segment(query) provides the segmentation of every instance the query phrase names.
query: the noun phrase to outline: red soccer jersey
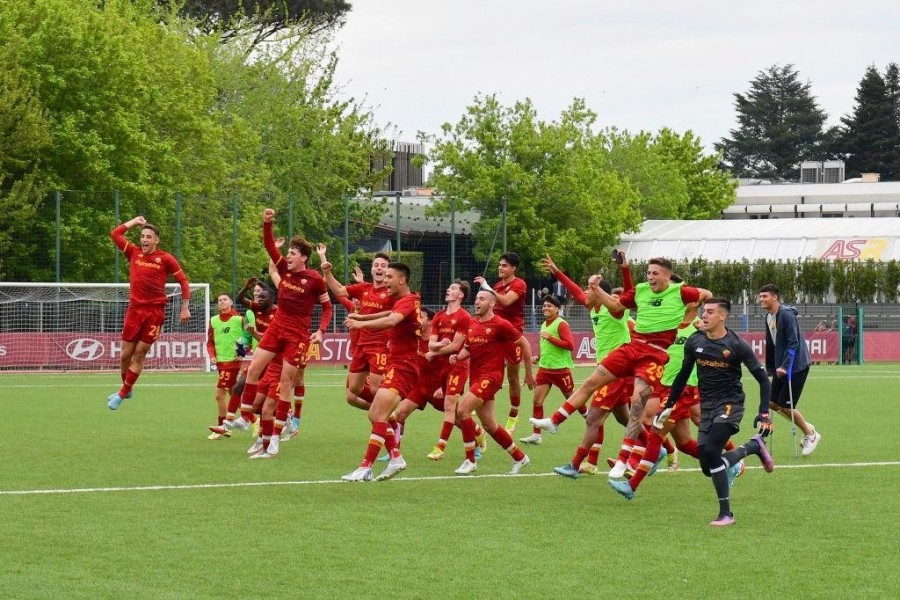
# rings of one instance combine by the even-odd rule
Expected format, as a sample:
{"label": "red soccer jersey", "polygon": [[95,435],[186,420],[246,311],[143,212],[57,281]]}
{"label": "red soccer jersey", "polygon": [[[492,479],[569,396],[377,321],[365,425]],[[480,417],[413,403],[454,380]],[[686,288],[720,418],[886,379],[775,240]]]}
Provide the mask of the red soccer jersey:
{"label": "red soccer jersey", "polygon": [[481,321],[477,318],[472,318],[467,335],[466,345],[470,354],[470,381],[474,382],[480,380],[486,379],[499,385],[503,382],[506,344],[517,341],[523,335],[512,324],[495,314],[492,318],[486,321]]}
{"label": "red soccer jersey", "polygon": [[263,312],[258,302],[252,301],[250,304],[250,310],[254,313],[256,331],[262,336],[274,320],[277,313],[277,306],[273,305]]}
{"label": "red soccer jersey", "polygon": [[518,295],[518,299],[509,306],[504,306],[499,302],[495,303],[494,314],[510,322],[520,333],[524,333],[524,307],[526,299],[527,289],[527,284],[523,279],[516,277],[510,282],[505,284],[502,280],[495,283],[492,287],[498,295],[504,295],[510,292],[514,292]]}
{"label": "red soccer jersey", "polygon": [[[452,341],[457,333],[467,335],[471,319],[471,315],[465,310],[461,308],[457,310],[453,313],[449,314],[446,308],[436,314],[432,321],[431,334],[437,336],[438,341],[443,340],[447,340]],[[449,361],[449,356],[441,356],[434,358],[433,362],[437,365],[447,365]]]}
{"label": "red soccer jersey", "polygon": [[[359,314],[363,315],[372,314],[391,310],[395,301],[389,294],[386,286],[376,287],[371,283],[363,282],[346,286],[347,293],[350,298],[357,298],[360,302]],[[361,329],[359,333],[359,337],[356,343],[356,347],[378,346],[383,347],[387,344],[389,336],[388,330],[379,330]]]}
{"label": "red soccer jersey", "polygon": [[417,293],[410,293],[396,300],[391,310],[392,312],[402,314],[403,320],[389,330],[389,344],[388,348],[389,364],[417,364],[418,345],[421,338],[420,307],[421,302],[420,297]]}
{"label": "red soccer jersey", "polygon": [[117,247],[126,255],[130,263],[130,305],[135,306],[161,306],[166,304],[165,284],[171,274],[181,286],[182,298],[186,299],[190,297],[189,283],[181,267],[175,258],[169,253],[159,250],[145,255],[139,246],[134,245],[123,236],[128,227],[123,224],[112,230],[110,235]]}
{"label": "red soccer jersey", "polygon": [[[632,340],[638,340],[647,343],[656,345],[664,349],[668,348],[674,342],[678,328],[659,332],[647,333],[641,333],[634,331],[634,326],[630,325]],[[683,285],[680,291],[681,299],[684,304],[687,304],[699,301],[700,297],[698,288]],[[633,288],[625,290],[619,298],[619,302],[627,308],[633,309],[637,309],[635,301],[636,288],[632,287]],[[640,310],[638,310],[637,319],[640,319]]]}

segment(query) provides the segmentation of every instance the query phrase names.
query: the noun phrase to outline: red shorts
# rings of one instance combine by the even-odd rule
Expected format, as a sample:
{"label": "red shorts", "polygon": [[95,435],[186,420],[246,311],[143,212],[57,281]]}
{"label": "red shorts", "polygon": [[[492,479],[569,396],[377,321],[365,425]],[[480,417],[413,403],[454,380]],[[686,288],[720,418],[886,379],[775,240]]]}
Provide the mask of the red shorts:
{"label": "red shorts", "polygon": [[424,377],[420,375],[419,383],[407,398],[417,404],[419,410],[423,410],[427,404],[430,404],[440,411],[444,411],[444,403],[443,396],[440,398],[434,398],[434,392],[441,387],[441,378],[429,375]]}
{"label": "red shorts", "polygon": [[631,376],[642,379],[651,387],[652,395],[661,396],[660,380],[669,357],[665,351],[645,343],[633,340],[614,350],[601,361],[601,365],[614,375],[620,378]]}
{"label": "red shorts", "polygon": [[283,361],[280,356],[276,356],[267,366],[261,378],[258,383],[257,394],[262,394],[266,397],[271,397],[279,400],[279,393]]}
{"label": "red shorts", "polygon": [[218,378],[216,387],[220,389],[230,390],[234,387],[241,369],[241,359],[227,362],[217,362],[216,365],[218,373]]}
{"label": "red shorts", "polygon": [[133,306],[129,305],[126,311],[122,331],[121,339],[126,342],[133,342],[140,341],[148,344],[152,344],[159,338],[165,318],[165,306]]}
{"label": "red shorts", "polygon": [[461,396],[464,392],[466,382],[469,376],[469,361],[467,360],[454,365],[450,365],[448,369],[444,371],[444,392],[446,396]]}
{"label": "red shorts", "polygon": [[618,406],[622,405],[628,406],[633,393],[634,381],[634,377],[627,377],[617,379],[611,383],[601,387],[595,391],[591,401],[591,406],[601,408],[611,412]]}
{"label": "red shorts", "polygon": [[387,370],[387,352],[384,347],[376,346],[355,347],[349,368],[349,373],[356,373],[367,372],[378,375],[384,375]]}
{"label": "red shorts", "polygon": [[523,358],[521,346],[520,348],[516,342],[510,342],[506,344],[505,353],[505,360],[506,364],[512,364],[517,365],[521,364]]}
{"label": "red shorts", "polygon": [[310,332],[306,331],[288,330],[272,323],[267,329],[259,343],[258,348],[283,355],[285,361],[295,367],[305,366],[308,359]]}
{"label": "red shorts", "polygon": [[[686,385],[683,390],[674,407],[673,411],[667,419],[667,422],[676,422],[691,418],[691,408],[700,403],[700,397],[698,388],[694,386],[688,386]],[[659,401],[664,404],[668,398],[670,388],[665,388],[664,396]]]}
{"label": "red shorts", "polygon": [[413,392],[417,386],[419,375],[417,365],[397,364],[389,367],[378,389],[389,389],[398,395],[402,398],[408,398]]}
{"label": "red shorts", "polygon": [[470,379],[469,392],[484,402],[492,401],[497,392],[502,388],[502,379],[498,381],[481,376],[477,376]]}
{"label": "red shorts", "polygon": [[549,369],[539,368],[535,380],[535,386],[546,385],[554,386],[558,387],[566,398],[570,396],[574,390],[574,385],[571,370],[567,368],[561,369]]}

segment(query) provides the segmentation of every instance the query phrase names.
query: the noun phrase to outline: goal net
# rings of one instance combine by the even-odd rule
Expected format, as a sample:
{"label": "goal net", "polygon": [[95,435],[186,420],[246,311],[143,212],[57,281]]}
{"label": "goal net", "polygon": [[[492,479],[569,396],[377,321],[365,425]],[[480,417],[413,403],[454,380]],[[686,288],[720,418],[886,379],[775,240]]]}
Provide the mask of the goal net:
{"label": "goal net", "polygon": [[[121,357],[121,330],[129,296],[129,284],[0,283],[0,370],[119,370]],[[186,325],[180,322],[180,287],[176,284],[167,284],[166,291],[169,300],[162,334],[152,347],[145,363],[145,369],[208,369],[206,335],[210,314],[209,285],[191,283],[190,319]]]}

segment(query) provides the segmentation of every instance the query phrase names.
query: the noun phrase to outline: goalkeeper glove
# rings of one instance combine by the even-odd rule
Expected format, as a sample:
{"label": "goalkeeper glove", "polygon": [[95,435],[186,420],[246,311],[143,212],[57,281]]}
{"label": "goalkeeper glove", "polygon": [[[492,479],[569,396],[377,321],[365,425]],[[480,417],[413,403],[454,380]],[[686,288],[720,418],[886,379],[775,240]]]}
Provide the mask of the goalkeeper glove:
{"label": "goalkeeper glove", "polygon": [[237,342],[236,347],[236,354],[242,358],[247,356],[247,350],[243,343],[239,342]]}
{"label": "goalkeeper glove", "polygon": [[662,430],[665,422],[671,414],[674,408],[667,405],[657,413],[652,422],[653,429],[654,428]]}
{"label": "goalkeeper glove", "polygon": [[768,412],[760,412],[754,420],[754,426],[758,428],[758,433],[762,438],[766,438],[773,430],[773,425]]}

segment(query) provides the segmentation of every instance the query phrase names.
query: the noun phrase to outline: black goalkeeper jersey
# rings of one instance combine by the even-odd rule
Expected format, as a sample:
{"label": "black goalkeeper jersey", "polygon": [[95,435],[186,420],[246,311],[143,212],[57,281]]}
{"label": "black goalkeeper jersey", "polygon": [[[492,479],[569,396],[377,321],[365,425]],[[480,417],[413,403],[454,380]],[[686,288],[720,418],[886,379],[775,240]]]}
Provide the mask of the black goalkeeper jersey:
{"label": "black goalkeeper jersey", "polygon": [[743,404],[744,393],[741,381],[742,372],[741,368],[742,362],[756,378],[765,377],[765,371],[749,345],[729,329],[724,337],[716,340],[709,339],[705,332],[698,332],[689,337],[685,345],[685,362],[690,361],[697,366],[701,404],[702,409],[714,409],[724,403]]}

